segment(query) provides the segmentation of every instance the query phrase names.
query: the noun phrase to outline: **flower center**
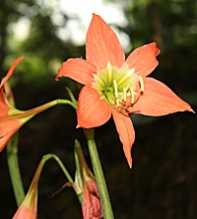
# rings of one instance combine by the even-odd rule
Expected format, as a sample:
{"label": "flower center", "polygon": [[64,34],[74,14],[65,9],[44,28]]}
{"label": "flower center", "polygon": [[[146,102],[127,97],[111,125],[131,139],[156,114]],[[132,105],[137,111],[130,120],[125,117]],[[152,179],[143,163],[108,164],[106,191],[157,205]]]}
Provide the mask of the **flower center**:
{"label": "flower center", "polygon": [[111,106],[115,107],[116,109],[124,114],[128,115],[128,114],[131,110],[131,108],[138,100],[140,96],[143,92],[144,91],[144,87],[143,78],[137,74],[136,73],[134,68],[130,69],[129,69],[127,64],[125,64],[120,68],[113,66],[109,63],[108,63],[106,68],[102,69],[94,75],[94,79],[93,86],[98,92],[100,94],[101,98],[108,102]]}

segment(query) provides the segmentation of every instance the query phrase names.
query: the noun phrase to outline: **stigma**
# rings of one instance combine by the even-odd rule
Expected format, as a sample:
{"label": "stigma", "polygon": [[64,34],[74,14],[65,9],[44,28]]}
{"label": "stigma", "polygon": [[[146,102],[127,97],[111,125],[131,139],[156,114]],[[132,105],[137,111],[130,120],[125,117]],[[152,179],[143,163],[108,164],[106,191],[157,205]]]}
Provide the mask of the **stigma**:
{"label": "stigma", "polygon": [[94,76],[93,84],[92,85],[94,89],[96,89],[100,96],[100,98],[104,100],[114,108],[120,112],[126,115],[130,113],[132,106],[137,102],[144,91],[144,82],[142,77],[138,74],[137,73],[134,68],[129,68],[127,64],[126,63],[121,66],[123,67],[118,68],[115,66],[111,65],[111,63],[108,63],[106,67],[98,71]]}

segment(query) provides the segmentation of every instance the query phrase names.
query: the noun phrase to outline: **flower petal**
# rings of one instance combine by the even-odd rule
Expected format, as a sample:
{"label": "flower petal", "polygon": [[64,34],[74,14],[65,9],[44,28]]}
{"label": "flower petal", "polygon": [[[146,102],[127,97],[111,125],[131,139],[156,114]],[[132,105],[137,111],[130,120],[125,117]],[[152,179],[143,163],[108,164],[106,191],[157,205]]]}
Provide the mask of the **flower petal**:
{"label": "flower petal", "polygon": [[93,14],[93,18],[92,19],[87,33],[86,48],[86,57],[89,62],[95,65],[98,69],[103,68],[110,62],[113,65],[120,67],[123,63],[125,59],[124,54],[124,52],[121,47],[119,41],[117,37],[113,31],[100,16]]}
{"label": "flower petal", "polygon": [[71,58],[73,59],[69,59],[65,62],[64,62],[57,75],[56,78],[57,79],[64,76],[64,77],[68,77],[83,84],[87,84],[92,82],[92,76],[96,71],[95,67],[84,60],[80,58]]}
{"label": "flower petal", "polygon": [[125,154],[127,160],[130,167],[131,169],[132,165],[131,149],[135,139],[135,133],[131,119],[129,117],[122,114],[114,110],[112,113],[116,128],[118,132],[119,136],[120,139],[123,145],[124,154]]}
{"label": "flower petal", "polygon": [[149,78],[145,78],[144,83],[145,84],[144,93],[140,98],[138,102],[134,105],[133,110],[133,111],[144,115],[155,116],[160,116],[182,111],[188,111],[192,112],[193,111],[190,105],[177,96],[172,90],[163,83],[155,79],[148,77]]}
{"label": "flower petal", "polygon": [[10,133],[5,136],[0,136],[0,153],[2,151],[8,142],[11,137],[12,137],[12,133]]}
{"label": "flower petal", "polygon": [[18,121],[20,120],[14,119],[12,119],[8,117],[3,117],[5,118],[0,118],[0,152],[2,151],[10,139],[16,132],[21,126],[22,124]]}
{"label": "flower petal", "polygon": [[16,212],[12,219],[26,219],[24,218],[29,219],[36,219],[37,217],[37,210],[35,210],[27,206],[21,206]]}
{"label": "flower petal", "polygon": [[107,103],[103,100],[102,101],[98,93],[92,88],[86,86],[84,87],[83,87],[80,93],[78,102],[77,111],[78,127],[89,128],[96,127],[102,125],[106,122],[108,121],[111,116],[111,109]]}
{"label": "flower petal", "polygon": [[82,204],[82,208],[83,218],[86,219],[99,219],[103,218],[102,216],[102,212],[100,200],[98,191],[96,183],[94,180],[89,180],[84,183],[86,185],[84,185],[82,197],[83,197]]}
{"label": "flower petal", "polygon": [[4,76],[0,84],[0,89],[2,89],[2,88],[12,75],[14,71],[17,66],[24,58],[25,57],[20,57],[16,59],[10,68],[5,77]]}
{"label": "flower petal", "polygon": [[0,89],[0,117],[4,116],[8,114],[9,107],[7,103],[7,99],[6,101],[5,95],[3,89]]}
{"label": "flower petal", "polygon": [[159,55],[160,51],[156,44],[156,43],[152,42],[154,43],[150,43],[135,49],[128,57],[126,61],[129,66],[129,68],[134,68],[136,72],[140,75],[145,77],[146,76],[148,75],[157,67],[158,63],[156,56]]}

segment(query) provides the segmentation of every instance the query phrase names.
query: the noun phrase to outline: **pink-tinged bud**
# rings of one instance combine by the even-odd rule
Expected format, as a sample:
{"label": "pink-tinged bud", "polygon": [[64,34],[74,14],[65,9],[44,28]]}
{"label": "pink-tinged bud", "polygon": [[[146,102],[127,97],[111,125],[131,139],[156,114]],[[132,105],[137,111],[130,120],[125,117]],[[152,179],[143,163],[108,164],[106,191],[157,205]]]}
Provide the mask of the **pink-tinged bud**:
{"label": "pink-tinged bud", "polygon": [[13,219],[36,219],[36,211],[35,213],[34,209],[29,208],[24,206],[25,207],[21,207],[16,213]]}
{"label": "pink-tinged bud", "polygon": [[11,219],[36,219],[37,217],[37,211],[38,193],[38,184],[40,177],[44,164],[44,163],[45,162],[41,161],[37,169],[30,186],[28,191],[21,205],[16,212],[13,218]]}
{"label": "pink-tinged bud", "polygon": [[35,191],[29,191],[22,204],[17,211],[14,216],[13,219],[37,219],[37,192],[36,190],[36,195],[35,193],[34,195]]}
{"label": "pink-tinged bud", "polygon": [[79,143],[76,140],[75,145],[75,150],[76,170],[76,175],[75,179],[74,188],[77,194],[80,195],[81,199],[82,210],[83,218],[86,219],[101,219],[103,218],[102,213],[101,203],[97,186],[95,179],[87,164],[85,159],[81,148]]}
{"label": "pink-tinged bud", "polygon": [[37,212],[38,194],[38,185],[39,181],[44,165],[52,156],[47,156],[47,155],[43,157],[39,164],[35,173],[28,191],[21,205],[16,212],[12,219],[37,219]]}
{"label": "pink-tinged bud", "polygon": [[98,191],[97,186],[95,180],[90,180],[92,179],[88,180],[87,180],[84,185],[84,188],[82,196],[83,197],[82,202],[82,208],[83,218],[86,219],[99,219],[103,218],[102,215],[101,205]]}

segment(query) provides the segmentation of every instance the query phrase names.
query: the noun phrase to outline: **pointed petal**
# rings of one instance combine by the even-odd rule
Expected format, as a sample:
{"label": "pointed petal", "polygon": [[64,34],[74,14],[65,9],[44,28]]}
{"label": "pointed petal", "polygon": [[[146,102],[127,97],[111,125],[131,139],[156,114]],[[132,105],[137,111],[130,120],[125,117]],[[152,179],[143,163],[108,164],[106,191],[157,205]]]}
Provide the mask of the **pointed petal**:
{"label": "pointed petal", "polygon": [[156,57],[160,52],[159,48],[157,47],[156,43],[152,42],[154,43],[150,43],[135,49],[128,57],[126,61],[129,67],[130,68],[134,68],[136,72],[140,75],[145,77],[146,76],[148,75],[157,67],[158,63]]}
{"label": "pointed petal", "polygon": [[5,98],[5,95],[3,89],[0,89],[0,117],[4,116],[8,114],[9,107],[7,102]]}
{"label": "pointed petal", "polygon": [[131,149],[135,139],[135,133],[131,119],[129,117],[122,114],[116,111],[112,111],[113,117],[117,131],[118,131],[119,137],[123,145],[124,154],[125,154],[127,160],[130,167],[131,169],[132,165]]}
{"label": "pointed petal", "polygon": [[21,126],[21,123],[16,119],[12,119],[8,117],[7,118],[5,117],[6,118],[1,118],[0,121],[0,152],[2,151],[10,139],[16,132]]}
{"label": "pointed petal", "polygon": [[78,127],[89,128],[96,127],[102,125],[110,119],[111,115],[111,109],[107,103],[103,100],[101,100],[99,95],[95,89],[86,86],[84,87],[83,87],[80,93],[78,102],[77,111]]}
{"label": "pointed petal", "polygon": [[73,59],[69,59],[65,62],[63,64],[58,73],[56,77],[56,80],[64,76],[64,77],[68,77],[83,84],[87,84],[92,82],[92,76],[96,71],[95,67],[87,62],[87,61],[80,58],[71,58]]}
{"label": "pointed petal", "polygon": [[7,73],[5,77],[4,76],[0,84],[0,90],[4,85],[9,79],[12,75],[14,71],[17,66],[24,58],[25,57],[20,57],[16,59]]}
{"label": "pointed petal", "polygon": [[134,105],[133,110],[138,113],[146,115],[155,116],[159,116],[166,115],[172,113],[184,111],[188,111],[192,112],[193,111],[190,105],[177,96],[174,92],[163,83],[155,79],[148,77],[149,78],[145,78],[144,82],[145,86],[144,93],[140,98],[138,102]]}
{"label": "pointed petal", "polygon": [[9,140],[12,136],[12,133],[10,133],[5,136],[0,136],[0,152],[4,149]]}
{"label": "pointed petal", "polygon": [[113,31],[100,16],[93,14],[93,17],[90,24],[87,35],[86,46],[86,57],[89,62],[93,64],[98,68],[96,69],[104,68],[107,64],[109,62],[113,65],[120,67],[123,63],[125,59],[124,54],[124,52],[121,47],[119,41],[117,37]]}

